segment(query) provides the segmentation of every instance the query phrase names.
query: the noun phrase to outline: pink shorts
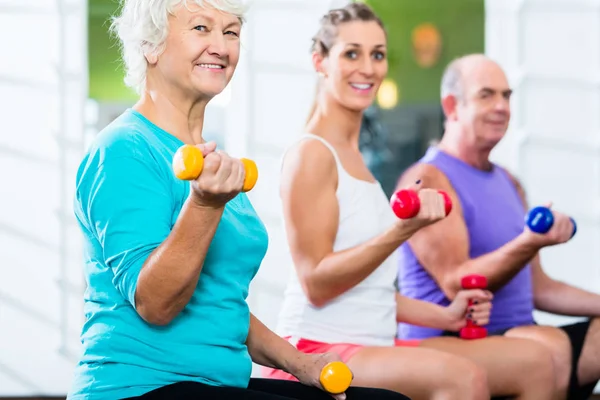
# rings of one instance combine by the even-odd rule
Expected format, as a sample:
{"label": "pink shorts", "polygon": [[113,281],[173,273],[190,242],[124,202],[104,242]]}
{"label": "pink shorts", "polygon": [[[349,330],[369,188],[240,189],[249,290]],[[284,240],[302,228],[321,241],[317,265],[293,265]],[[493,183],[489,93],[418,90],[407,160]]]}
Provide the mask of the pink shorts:
{"label": "pink shorts", "polygon": [[[347,343],[337,343],[333,344],[320,342],[304,339],[299,339],[295,347],[300,351],[306,353],[318,353],[333,352],[338,354],[344,362],[348,362],[355,354],[365,346]],[[266,367],[262,367],[262,376],[265,378],[297,381],[297,379],[292,375],[281,370]],[[415,347],[419,346],[420,340],[405,340],[395,339],[395,347]],[[284,339],[290,341],[290,337],[284,337]]]}

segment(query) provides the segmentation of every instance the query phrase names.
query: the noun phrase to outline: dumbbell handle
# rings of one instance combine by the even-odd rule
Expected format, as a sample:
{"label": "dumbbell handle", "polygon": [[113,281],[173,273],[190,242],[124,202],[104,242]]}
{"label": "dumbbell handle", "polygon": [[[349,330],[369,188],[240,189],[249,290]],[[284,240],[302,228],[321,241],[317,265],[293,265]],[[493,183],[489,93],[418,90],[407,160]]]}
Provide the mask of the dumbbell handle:
{"label": "dumbbell handle", "polygon": [[[554,217],[552,212],[548,207],[539,206],[530,210],[527,214],[525,218],[525,222],[529,229],[534,232],[540,234],[544,234],[548,232],[552,227],[554,222]],[[570,218],[573,225],[573,231],[571,237],[573,237],[577,231],[577,226],[574,219]]]}
{"label": "dumbbell handle", "polygon": [[[198,178],[202,172],[204,164],[204,157],[201,150],[195,146],[186,144],[180,147],[176,152],[173,158],[173,162],[172,164],[174,173],[180,180],[194,180]],[[258,177],[258,170],[254,161],[244,158],[239,160],[243,163],[245,171],[245,176],[242,191],[245,192],[250,191],[256,184]]]}
{"label": "dumbbell handle", "polygon": [[[477,326],[472,320],[468,319],[465,327],[460,330],[460,338],[468,340],[484,338],[487,336],[487,329],[481,326]],[[471,289],[487,289],[487,280],[485,276],[473,274],[463,277],[461,281],[461,287],[466,290]],[[474,304],[472,300],[469,300],[468,306],[470,307]]]}
{"label": "dumbbell handle", "polygon": [[[393,194],[390,200],[390,204],[397,217],[401,219],[409,219],[414,217],[420,212],[420,200],[417,192],[409,189],[402,189]],[[444,198],[445,211],[447,215],[452,211],[452,200],[446,192],[440,190],[439,192]]]}

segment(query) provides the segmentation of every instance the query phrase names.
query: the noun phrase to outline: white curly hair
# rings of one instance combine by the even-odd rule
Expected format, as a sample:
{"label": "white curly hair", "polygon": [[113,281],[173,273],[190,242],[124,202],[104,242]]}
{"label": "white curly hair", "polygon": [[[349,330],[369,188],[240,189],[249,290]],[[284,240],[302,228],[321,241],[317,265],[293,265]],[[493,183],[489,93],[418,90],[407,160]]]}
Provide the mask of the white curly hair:
{"label": "white curly hair", "polygon": [[202,7],[207,6],[237,16],[243,24],[247,7],[244,0],[121,0],[121,13],[113,18],[110,30],[119,40],[126,74],[124,80],[125,84],[140,93],[145,85],[147,66],[146,54],[160,54],[164,49],[164,45],[168,32],[168,16],[181,4],[187,7],[192,3]]}

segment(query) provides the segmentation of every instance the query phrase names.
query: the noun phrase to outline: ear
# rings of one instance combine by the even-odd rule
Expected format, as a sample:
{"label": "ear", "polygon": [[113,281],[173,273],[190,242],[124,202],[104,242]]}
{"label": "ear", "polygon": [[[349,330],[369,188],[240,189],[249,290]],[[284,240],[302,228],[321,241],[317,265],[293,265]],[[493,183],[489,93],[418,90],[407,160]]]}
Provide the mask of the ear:
{"label": "ear", "polygon": [[151,52],[149,53],[145,53],[144,55],[149,65],[154,65],[157,63],[158,59],[158,54],[155,52]]}
{"label": "ear", "polygon": [[457,113],[458,99],[453,95],[448,95],[443,98],[441,103],[444,114],[447,120],[457,120]]}
{"label": "ear", "polygon": [[328,76],[327,75],[326,68],[326,60],[321,54],[317,52],[313,52],[312,55],[312,60],[313,66],[316,72],[320,75],[324,77]]}

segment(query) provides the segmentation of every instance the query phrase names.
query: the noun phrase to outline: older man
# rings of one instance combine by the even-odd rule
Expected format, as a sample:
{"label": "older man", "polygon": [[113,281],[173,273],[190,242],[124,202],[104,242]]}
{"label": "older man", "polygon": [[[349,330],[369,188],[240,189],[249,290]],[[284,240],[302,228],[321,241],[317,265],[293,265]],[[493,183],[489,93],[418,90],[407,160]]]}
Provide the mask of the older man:
{"label": "older man", "polygon": [[[488,328],[490,334],[526,338],[543,343],[552,351],[555,364],[556,385],[567,399],[584,399],[589,397],[600,376],[600,302],[600,296],[552,279],[542,269],[538,255],[539,249],[569,241],[574,227],[566,215],[554,211],[555,223],[547,234],[537,234],[524,227],[524,218],[527,208],[524,191],[519,182],[504,169],[490,161],[489,154],[505,135],[509,124],[511,90],[504,72],[500,66],[485,56],[476,54],[463,57],[452,62],[445,71],[441,85],[442,105],[446,118],[445,133],[439,145],[430,148],[422,159],[403,174],[397,186],[404,187],[420,178],[425,186],[448,191],[456,206],[448,218],[418,232],[400,250],[400,289],[404,295],[441,304],[448,304],[460,288],[460,277],[476,272],[487,277],[490,289],[495,292],[494,308]],[[539,326],[533,319],[533,309],[562,315],[590,317],[583,322],[561,327]],[[427,328],[401,324],[398,331],[401,338],[421,338],[449,334]]]}

